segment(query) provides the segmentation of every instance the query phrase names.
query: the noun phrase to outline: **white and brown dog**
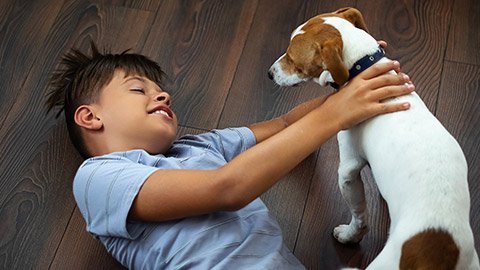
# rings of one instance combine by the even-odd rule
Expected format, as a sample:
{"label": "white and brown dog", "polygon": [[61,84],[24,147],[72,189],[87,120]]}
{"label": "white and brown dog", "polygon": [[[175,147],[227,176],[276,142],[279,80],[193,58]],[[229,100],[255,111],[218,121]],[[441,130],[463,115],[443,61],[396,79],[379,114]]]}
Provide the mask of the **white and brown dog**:
{"label": "white and brown dog", "polygon": [[[391,103],[408,102],[412,105],[409,110],[375,117],[337,135],[340,151],[339,182],[340,190],[351,211],[352,217],[350,224],[337,226],[332,234],[341,243],[358,243],[368,230],[368,216],[360,170],[369,163],[381,194],[388,204],[391,222],[389,237],[384,248],[367,269],[480,269],[478,257],[475,251],[473,234],[469,222],[470,200],[467,179],[467,163],[459,144],[430,112],[418,95],[414,92],[408,95],[383,101]],[[375,39],[369,35],[361,14],[357,9],[344,8],[332,13],[316,16],[297,28],[292,34],[287,52],[276,61],[269,70],[269,75],[278,85],[289,86],[312,80],[324,86],[328,83],[343,86],[354,76],[375,62],[388,61]]]}

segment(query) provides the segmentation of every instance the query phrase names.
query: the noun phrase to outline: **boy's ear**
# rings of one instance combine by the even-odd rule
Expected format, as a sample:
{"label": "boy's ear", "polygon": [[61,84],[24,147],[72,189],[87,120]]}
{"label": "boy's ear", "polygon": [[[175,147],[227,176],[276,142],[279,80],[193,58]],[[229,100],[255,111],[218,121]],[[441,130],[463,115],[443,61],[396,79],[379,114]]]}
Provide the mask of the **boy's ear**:
{"label": "boy's ear", "polygon": [[89,105],[80,105],[75,112],[74,119],[77,125],[78,125],[87,129],[92,130],[98,130],[102,128],[103,127],[103,123],[99,117],[97,116],[93,107]]}

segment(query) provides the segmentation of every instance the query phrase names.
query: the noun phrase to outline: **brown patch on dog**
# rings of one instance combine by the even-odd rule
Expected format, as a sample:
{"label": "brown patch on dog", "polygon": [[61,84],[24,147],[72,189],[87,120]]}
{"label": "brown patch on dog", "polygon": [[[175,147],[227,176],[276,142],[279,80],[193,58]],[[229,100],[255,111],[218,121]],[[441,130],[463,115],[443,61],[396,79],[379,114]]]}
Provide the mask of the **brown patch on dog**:
{"label": "brown patch on dog", "polygon": [[354,26],[363,30],[369,33],[369,32],[367,28],[362,15],[360,11],[354,8],[348,7],[344,8],[341,8],[334,12],[334,13],[339,15],[345,19],[351,22]]}
{"label": "brown patch on dog", "polygon": [[306,78],[319,77],[322,72],[326,69],[330,72],[333,78],[337,84],[342,85],[347,81],[349,73],[343,62],[342,57],[343,44],[340,32],[334,27],[325,23],[320,15],[309,20],[302,29],[305,33],[295,36],[287,49],[286,56],[280,62],[283,71],[287,74],[296,74],[302,78]]}
{"label": "brown patch on dog", "polygon": [[441,230],[429,229],[415,235],[405,242],[402,247],[400,262],[400,270],[448,270],[455,269],[459,256],[459,250],[452,237],[448,232]]}
{"label": "brown patch on dog", "polygon": [[349,72],[343,62],[342,57],[343,44],[340,32],[334,27],[324,23],[323,17],[339,17],[348,20],[357,27],[368,32],[366,25],[360,12],[353,8],[342,8],[332,13],[322,14],[312,18],[301,28],[305,33],[295,36],[292,40],[287,50],[286,55],[280,62],[283,71],[289,75],[295,74],[302,78],[306,78],[319,77],[322,72],[326,69],[330,72],[335,82],[339,85],[345,84],[349,76]]}

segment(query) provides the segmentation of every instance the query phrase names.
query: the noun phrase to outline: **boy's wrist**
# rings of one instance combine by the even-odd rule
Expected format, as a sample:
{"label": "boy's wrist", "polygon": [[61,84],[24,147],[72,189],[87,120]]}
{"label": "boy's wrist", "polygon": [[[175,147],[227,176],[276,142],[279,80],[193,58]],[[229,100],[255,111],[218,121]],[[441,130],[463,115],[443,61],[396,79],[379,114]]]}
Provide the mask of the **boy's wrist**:
{"label": "boy's wrist", "polygon": [[[327,99],[324,103],[315,110],[318,115],[319,119],[323,119],[324,123],[325,124],[333,131],[336,133],[344,129],[344,123],[342,123],[338,108],[336,108],[334,104]],[[330,95],[329,98],[332,96],[334,95]]]}

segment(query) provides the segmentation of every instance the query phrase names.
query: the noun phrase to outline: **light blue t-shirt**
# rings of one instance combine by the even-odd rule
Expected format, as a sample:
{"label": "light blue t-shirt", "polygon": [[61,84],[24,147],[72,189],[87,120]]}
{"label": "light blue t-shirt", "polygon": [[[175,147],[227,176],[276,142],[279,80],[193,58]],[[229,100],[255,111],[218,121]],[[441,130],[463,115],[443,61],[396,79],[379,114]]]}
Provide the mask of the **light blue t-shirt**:
{"label": "light blue t-shirt", "polygon": [[219,212],[160,223],[145,223],[128,221],[127,216],[134,199],[144,182],[153,172],[163,169],[194,169],[211,170],[224,165],[239,154],[255,144],[255,137],[249,128],[215,130],[205,134],[185,136],[176,141],[171,149],[164,155],[151,155],[142,150],[133,150],[125,152],[118,152],[88,159],[81,165],[74,179],[73,189],[76,202],[87,224],[87,231],[99,239],[116,259],[125,266],[132,269],[305,269],[283,243],[282,234],[278,224],[259,198],[239,211]]}

